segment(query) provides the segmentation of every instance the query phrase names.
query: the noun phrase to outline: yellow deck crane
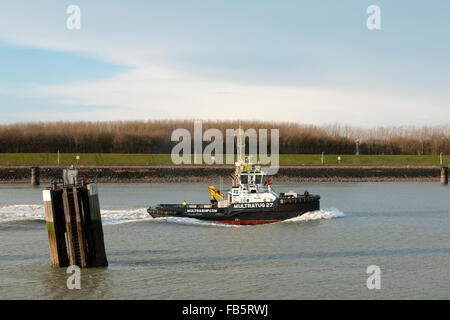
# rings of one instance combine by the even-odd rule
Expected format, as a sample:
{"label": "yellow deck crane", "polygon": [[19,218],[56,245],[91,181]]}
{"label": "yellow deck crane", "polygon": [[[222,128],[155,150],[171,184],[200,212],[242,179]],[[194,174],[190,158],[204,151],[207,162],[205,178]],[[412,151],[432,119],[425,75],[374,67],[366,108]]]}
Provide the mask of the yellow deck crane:
{"label": "yellow deck crane", "polygon": [[223,199],[224,195],[215,187],[211,185],[210,187],[209,185],[209,191],[211,196],[210,198],[211,204],[215,207],[217,207],[217,199],[215,198]]}

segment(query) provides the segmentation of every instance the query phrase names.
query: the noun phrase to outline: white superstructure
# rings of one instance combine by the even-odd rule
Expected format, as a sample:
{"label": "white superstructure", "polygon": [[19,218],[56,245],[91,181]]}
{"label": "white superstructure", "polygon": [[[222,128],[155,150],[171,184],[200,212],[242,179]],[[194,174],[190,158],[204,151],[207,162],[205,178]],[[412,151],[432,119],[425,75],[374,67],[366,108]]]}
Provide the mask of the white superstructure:
{"label": "white superstructure", "polygon": [[236,170],[234,174],[232,189],[228,193],[228,201],[232,203],[261,202],[273,202],[280,196],[271,189],[271,182],[261,168],[261,164],[253,164],[248,161],[242,163],[239,159],[236,163]]}

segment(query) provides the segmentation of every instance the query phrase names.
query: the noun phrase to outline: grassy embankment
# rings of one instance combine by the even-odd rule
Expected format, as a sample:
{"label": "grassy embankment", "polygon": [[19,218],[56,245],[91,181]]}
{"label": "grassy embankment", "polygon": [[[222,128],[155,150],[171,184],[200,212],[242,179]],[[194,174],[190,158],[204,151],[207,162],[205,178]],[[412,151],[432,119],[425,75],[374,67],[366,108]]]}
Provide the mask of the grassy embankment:
{"label": "grassy embankment", "polygon": [[[335,155],[325,154],[324,159],[324,165],[354,165],[395,166],[418,165],[440,165],[440,156],[396,155]],[[99,153],[88,153],[80,155],[79,165],[172,165],[171,154],[135,154]],[[0,165],[58,165],[58,157],[56,153],[0,153]],[[282,154],[280,157],[280,166],[305,165],[321,165],[321,154]],[[70,153],[62,153],[60,156],[60,164],[64,165],[77,164],[76,154]],[[443,156],[443,164],[450,164],[450,154]],[[338,156],[341,156],[341,162],[337,160]]]}

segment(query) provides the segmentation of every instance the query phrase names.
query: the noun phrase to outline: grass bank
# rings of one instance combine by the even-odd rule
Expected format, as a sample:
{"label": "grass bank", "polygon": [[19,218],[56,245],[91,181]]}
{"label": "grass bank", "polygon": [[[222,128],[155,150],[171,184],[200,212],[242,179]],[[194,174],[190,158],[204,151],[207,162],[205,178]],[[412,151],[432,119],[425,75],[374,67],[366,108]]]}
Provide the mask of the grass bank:
{"label": "grass bank", "polygon": [[[325,154],[324,159],[324,165],[363,165],[390,166],[425,165],[440,165],[440,157],[427,155],[349,155]],[[172,165],[171,154],[130,154],[108,153],[80,153],[78,163],[81,165]],[[0,153],[0,165],[6,165],[10,166],[19,165],[58,165],[58,153]],[[279,156],[281,166],[310,165],[320,165],[322,156],[319,154],[283,154]],[[77,164],[76,153],[61,153],[59,157],[59,164],[66,165]],[[450,155],[443,155],[443,164],[450,164]]]}

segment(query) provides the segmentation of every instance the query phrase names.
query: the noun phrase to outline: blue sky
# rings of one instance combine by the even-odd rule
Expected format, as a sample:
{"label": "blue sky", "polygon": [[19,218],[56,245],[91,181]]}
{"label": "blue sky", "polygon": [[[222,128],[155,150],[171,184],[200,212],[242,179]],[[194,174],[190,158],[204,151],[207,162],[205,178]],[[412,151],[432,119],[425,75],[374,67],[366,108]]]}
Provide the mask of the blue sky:
{"label": "blue sky", "polygon": [[[117,1],[110,1],[16,1],[1,5],[0,15],[0,123],[59,120],[184,119],[230,119],[247,118],[263,120],[295,121],[309,124],[342,123],[359,126],[448,124],[450,116],[450,2],[445,0],[417,1],[195,1]],[[366,26],[366,8],[374,3],[381,8],[381,30],[368,30]],[[67,8],[72,3],[81,8],[81,30],[66,29]]]}
{"label": "blue sky", "polygon": [[52,83],[82,81],[88,78],[92,80],[106,78],[129,69],[124,66],[116,65],[84,55],[76,53],[68,53],[42,49],[7,45],[4,44],[0,46],[0,83],[7,84],[34,83]]}

